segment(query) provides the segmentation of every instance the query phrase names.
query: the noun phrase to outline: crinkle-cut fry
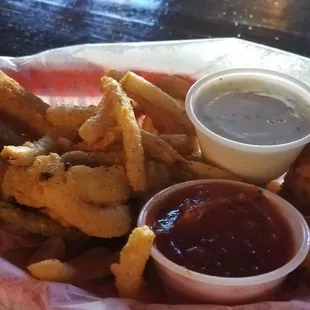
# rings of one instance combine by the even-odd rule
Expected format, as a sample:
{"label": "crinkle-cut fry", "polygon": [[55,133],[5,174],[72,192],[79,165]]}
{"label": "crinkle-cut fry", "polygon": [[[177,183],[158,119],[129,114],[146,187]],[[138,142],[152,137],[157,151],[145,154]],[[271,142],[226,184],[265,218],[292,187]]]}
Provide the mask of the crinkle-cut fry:
{"label": "crinkle-cut fry", "polygon": [[112,273],[116,276],[115,282],[119,296],[125,298],[134,298],[140,295],[143,282],[143,273],[147,262],[150,256],[152,246],[154,241],[155,235],[149,227],[145,226],[141,227],[138,227],[133,230],[126,244],[120,254],[120,262],[111,266]]}
{"label": "crinkle-cut fry", "polygon": [[29,127],[39,134],[39,136],[45,135],[53,126],[47,121],[46,116],[46,110],[48,109],[49,105],[33,94],[29,92],[13,79],[8,76],[0,70],[0,109],[13,116],[21,122],[29,125]]}
{"label": "crinkle-cut fry", "polygon": [[192,140],[187,135],[183,134],[162,134],[164,135],[160,135],[160,137],[176,150],[178,153],[184,156],[188,155],[193,153],[194,149],[193,147]]}
{"label": "crinkle-cut fry", "polygon": [[158,134],[157,130],[154,128],[152,120],[150,116],[146,115],[146,116],[143,121],[142,125],[142,129],[146,131],[154,134]]}
{"label": "crinkle-cut fry", "polygon": [[120,71],[119,71],[115,69],[109,69],[106,74],[107,77],[110,77],[119,82],[124,76],[125,74]]}
{"label": "crinkle-cut fry", "polygon": [[179,100],[185,101],[186,96],[191,86],[191,83],[184,79],[178,76],[173,75],[171,76],[163,77],[157,84],[158,87],[163,91],[167,93],[171,96],[176,99],[181,99]]}
{"label": "crinkle-cut fry", "polygon": [[115,151],[116,152],[93,152],[73,151],[70,152],[65,153],[61,156],[61,160],[64,164],[67,169],[72,166],[83,165],[91,167],[96,167],[104,165],[110,166],[124,164],[124,153]]}
{"label": "crinkle-cut fry", "polygon": [[55,236],[60,236],[65,238],[69,238],[81,235],[79,231],[73,228],[66,228],[62,226],[55,221],[48,218],[40,215],[31,211],[23,210],[15,206],[8,203],[0,202],[0,219],[5,222],[22,230],[32,233],[39,234],[46,237]]}
{"label": "crinkle-cut fry", "polygon": [[90,145],[95,143],[99,141],[104,135],[107,130],[115,125],[115,121],[112,114],[112,102],[110,98],[103,93],[103,97],[97,108],[97,113],[93,116],[85,121],[85,123],[80,127],[79,132],[80,137],[84,140]]}
{"label": "crinkle-cut fry", "polygon": [[55,147],[55,143],[53,139],[49,136],[45,136],[34,143],[27,142],[22,146],[4,146],[4,147],[1,153],[2,158],[8,161],[10,165],[17,166],[31,166],[37,156],[42,155],[46,155],[50,153]]}
{"label": "crinkle-cut fry", "polygon": [[138,125],[129,99],[126,94],[122,89],[118,82],[110,78],[102,78],[101,81],[103,83],[102,87],[105,89],[106,95],[112,101],[113,109],[113,114],[119,126],[121,127],[123,135],[123,141],[126,160],[125,161],[126,173],[130,184],[136,192],[143,191],[147,188],[144,163],[144,151],[142,145],[140,129]]}
{"label": "crinkle-cut fry", "polygon": [[57,237],[51,237],[46,240],[36,251],[30,258],[28,262],[28,266],[29,265],[45,260],[50,259],[57,259],[61,260],[65,257],[66,253],[66,246],[64,241],[61,237],[55,236]]}
{"label": "crinkle-cut fry", "polygon": [[57,106],[53,106],[48,108],[46,114],[47,119],[52,125],[57,126],[63,126],[64,124],[69,127],[72,127],[77,129],[80,128],[83,123],[89,118],[93,116],[96,112],[96,106],[94,105],[87,106],[75,105],[59,105]]}
{"label": "crinkle-cut fry", "polygon": [[132,72],[128,71],[124,77],[121,81],[121,84],[125,91],[127,91],[142,98],[147,103],[154,108],[165,113],[180,127],[181,131],[180,133],[194,134],[194,127],[190,121],[187,115],[184,107],[176,100],[160,89],[156,86],[137,75]]}

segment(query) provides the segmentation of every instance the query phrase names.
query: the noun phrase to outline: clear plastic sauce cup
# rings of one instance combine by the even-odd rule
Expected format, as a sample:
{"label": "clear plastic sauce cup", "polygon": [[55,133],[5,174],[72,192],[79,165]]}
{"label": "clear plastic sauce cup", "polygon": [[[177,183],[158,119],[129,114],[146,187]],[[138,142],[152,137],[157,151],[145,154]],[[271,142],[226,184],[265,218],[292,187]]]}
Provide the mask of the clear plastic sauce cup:
{"label": "clear plastic sauce cup", "polygon": [[203,77],[194,84],[189,91],[186,98],[186,111],[190,119],[195,126],[202,153],[206,160],[230,171],[241,177],[245,181],[257,184],[267,182],[280,176],[284,173],[296,158],[303,148],[310,140],[310,134],[296,140],[285,143],[273,145],[259,145],[242,143],[225,137],[211,130],[199,120],[199,115],[197,115],[197,105],[202,95],[208,98],[216,97],[228,92],[259,92],[290,98],[290,102],[294,102],[295,106],[303,110],[310,123],[310,87],[305,83],[284,74],[262,69],[248,68],[246,69],[233,69],[221,71]]}
{"label": "clear plastic sauce cup", "polygon": [[[274,207],[288,224],[293,236],[294,248],[294,252],[290,261],[278,269],[268,273],[256,276],[237,278],[231,278],[212,276],[195,272],[178,265],[167,258],[154,245],[151,254],[156,266],[158,272],[169,295],[174,297],[173,302],[189,301],[196,303],[239,304],[266,300],[277,291],[289,273],[295,269],[302,263],[309,251],[310,239],[310,234],[308,226],[302,215],[289,203],[280,197],[266,190],[262,189],[263,193],[272,203]],[[147,202],[141,211],[138,221],[138,226],[147,225],[151,227],[158,211],[163,207],[167,205],[163,202],[172,194],[181,191],[185,188],[208,183],[221,184],[241,185],[247,187],[252,185],[235,181],[219,180],[198,180],[178,184],[164,190],[156,195]]]}

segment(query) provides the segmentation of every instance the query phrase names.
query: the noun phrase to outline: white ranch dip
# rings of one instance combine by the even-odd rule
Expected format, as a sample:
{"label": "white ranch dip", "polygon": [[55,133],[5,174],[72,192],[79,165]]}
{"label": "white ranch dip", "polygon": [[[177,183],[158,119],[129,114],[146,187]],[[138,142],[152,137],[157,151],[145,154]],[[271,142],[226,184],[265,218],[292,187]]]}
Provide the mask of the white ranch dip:
{"label": "white ranch dip", "polygon": [[296,107],[295,101],[276,95],[275,96],[261,92],[248,92],[228,92],[220,95],[212,99],[201,95],[198,99],[195,109],[195,113],[200,122],[207,128],[217,134],[228,139],[246,144],[259,145],[277,145],[287,143],[298,140],[306,136],[310,133],[310,123],[308,118],[300,111]]}

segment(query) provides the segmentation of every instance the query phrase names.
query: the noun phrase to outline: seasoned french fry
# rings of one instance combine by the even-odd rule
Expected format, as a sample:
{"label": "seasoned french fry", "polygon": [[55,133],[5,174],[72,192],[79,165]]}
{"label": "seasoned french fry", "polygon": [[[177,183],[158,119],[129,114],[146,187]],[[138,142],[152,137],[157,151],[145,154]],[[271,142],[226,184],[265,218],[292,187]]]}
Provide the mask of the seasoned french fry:
{"label": "seasoned french fry", "polygon": [[40,280],[67,283],[71,282],[76,276],[76,271],[73,267],[68,264],[64,263],[57,259],[49,259],[32,264],[27,267],[28,270],[33,277]]}
{"label": "seasoned french fry", "polygon": [[66,247],[64,242],[62,238],[60,237],[51,237],[45,241],[39,248],[30,258],[28,264],[29,265],[45,260],[52,259],[56,259],[60,260],[64,258],[66,253]]}
{"label": "seasoned french fry", "polygon": [[188,161],[183,161],[180,165],[184,170],[189,172],[193,174],[197,179],[220,179],[235,180],[239,180],[241,179],[230,172],[210,165],[208,165],[202,162]]}
{"label": "seasoned french fry", "polygon": [[102,99],[98,107],[96,115],[93,116],[85,121],[85,123],[80,127],[79,132],[81,138],[91,145],[97,142],[102,138],[103,138],[105,133],[107,129],[112,127],[115,125],[115,121],[112,115],[112,103],[110,99],[104,94]]}
{"label": "seasoned french fry", "polygon": [[112,101],[113,107],[113,114],[119,126],[121,127],[123,135],[123,141],[126,159],[125,163],[127,176],[130,184],[136,192],[145,190],[147,186],[146,181],[144,162],[144,151],[142,145],[140,129],[138,125],[129,99],[118,83],[114,80],[110,78],[101,78],[103,85],[101,86],[105,89],[106,95]]}
{"label": "seasoned french fry", "polygon": [[148,132],[155,134],[157,134],[158,133],[156,129],[154,128],[153,123],[151,117],[147,115],[143,121],[142,128],[143,129]]}
{"label": "seasoned french fry", "polygon": [[162,111],[161,115],[165,114],[170,116],[170,123],[172,119],[178,126],[181,133],[194,134],[194,128],[192,124],[186,114],[185,109],[178,101],[171,97],[160,89],[154,85],[147,81],[141,77],[129,71],[120,82],[125,91],[142,98],[144,101],[137,101],[144,106],[141,107],[145,109],[154,121],[154,117],[148,111],[149,107],[156,108],[157,111]]}
{"label": "seasoned french fry", "polygon": [[129,237],[127,243],[122,250],[120,254],[120,262],[111,266],[112,273],[116,276],[115,283],[120,297],[127,298],[135,298],[140,294],[143,282],[143,274],[146,263],[150,256],[151,250],[155,235],[147,226],[143,226],[134,229]]}
{"label": "seasoned french fry", "polygon": [[186,96],[191,86],[191,84],[186,80],[180,77],[173,75],[172,76],[168,76],[163,78],[158,82],[157,86],[162,90],[167,93],[171,96],[176,99],[181,99],[179,100],[185,101]]}
{"label": "seasoned french fry", "polygon": [[115,69],[109,69],[106,74],[107,77],[110,77],[117,81],[119,81],[123,78],[125,74]]}
{"label": "seasoned french fry", "polygon": [[164,135],[160,135],[160,137],[176,150],[178,153],[184,156],[188,155],[193,153],[194,149],[193,150],[193,145],[191,140],[187,135],[183,134],[162,134]]}
{"label": "seasoned french fry", "polygon": [[111,253],[106,249],[101,247],[97,247],[87,251],[79,257],[67,262],[62,262],[57,259],[51,259],[42,261],[32,264],[27,267],[32,276],[39,280],[69,283],[75,284],[82,283],[97,279],[102,279],[111,273],[111,264],[115,263],[119,256],[119,252]]}
{"label": "seasoned french fry", "polygon": [[71,106],[65,105],[60,105],[56,106],[48,107],[46,114],[47,119],[52,125],[57,126],[63,126],[65,123],[67,127],[72,127],[78,129],[86,120],[94,115],[96,111],[96,106],[92,105],[85,107],[86,106],[75,105]]}
{"label": "seasoned french fry", "polygon": [[27,124],[31,128],[38,134],[41,136],[45,135],[53,127],[46,119],[45,115],[49,105],[44,102],[39,98],[25,89],[18,83],[0,70],[0,109],[10,115],[14,116],[19,122]]}
{"label": "seasoned french fry", "polygon": [[189,173],[193,174],[194,178],[202,179],[207,178],[218,179],[241,180],[233,174],[227,171],[201,162],[187,161],[175,150],[165,141],[158,136],[151,134],[141,130],[142,137],[145,150],[146,154],[150,157],[154,159],[160,159],[167,163],[171,165],[176,164],[182,169]]}
{"label": "seasoned french fry", "polygon": [[53,139],[49,136],[45,136],[38,141],[33,143],[27,142],[22,146],[4,146],[4,147],[1,153],[2,158],[7,160],[10,165],[17,166],[31,166],[37,156],[42,155],[46,155],[50,153],[55,147],[55,143]]}

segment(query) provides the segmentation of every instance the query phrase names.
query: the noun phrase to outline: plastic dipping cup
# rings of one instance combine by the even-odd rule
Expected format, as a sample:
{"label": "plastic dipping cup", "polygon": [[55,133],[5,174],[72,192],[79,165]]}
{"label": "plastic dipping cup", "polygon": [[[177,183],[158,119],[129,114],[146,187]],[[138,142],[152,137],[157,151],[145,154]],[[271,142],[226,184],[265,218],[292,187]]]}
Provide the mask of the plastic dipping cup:
{"label": "plastic dipping cup", "polygon": [[310,118],[310,87],[306,84],[289,76],[279,73],[267,70],[266,69],[233,69],[221,71],[203,77],[194,84],[189,91],[186,98],[186,111],[192,123],[194,124],[203,156],[206,160],[230,171],[239,176],[244,180],[251,183],[260,184],[277,178],[283,174],[297,157],[303,148],[310,140],[310,134],[309,134],[298,140],[283,144],[273,145],[256,145],[243,143],[228,139],[216,133],[209,129],[200,122],[196,114],[197,112],[196,106],[202,95],[208,98],[214,99],[224,93],[231,92],[260,92],[289,98],[303,111],[305,116]]}
{"label": "plastic dipping cup", "polygon": [[[179,296],[179,299],[174,298],[173,302],[176,303],[189,300],[195,303],[213,303],[229,305],[247,303],[262,300],[266,300],[278,290],[288,274],[299,266],[305,258],[309,250],[310,240],[310,234],[308,226],[302,215],[289,203],[280,197],[266,190],[262,189],[263,193],[273,204],[273,205],[288,223],[291,230],[295,247],[295,252],[292,259],[286,264],[278,269],[268,273],[256,276],[240,278],[228,278],[204,275],[187,269],[173,262],[167,258],[153,245],[151,254],[158,272],[169,296]],[[173,193],[180,192],[186,188],[211,183],[220,185],[222,184],[241,185],[245,187],[254,186],[249,184],[225,180],[198,180],[178,184],[164,190],[153,197],[146,203],[140,213],[138,220],[138,226],[146,225],[151,226],[154,222],[159,211],[162,207],[167,205],[164,201]]]}

